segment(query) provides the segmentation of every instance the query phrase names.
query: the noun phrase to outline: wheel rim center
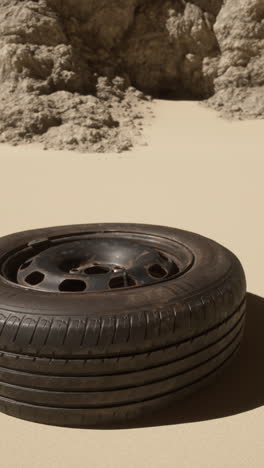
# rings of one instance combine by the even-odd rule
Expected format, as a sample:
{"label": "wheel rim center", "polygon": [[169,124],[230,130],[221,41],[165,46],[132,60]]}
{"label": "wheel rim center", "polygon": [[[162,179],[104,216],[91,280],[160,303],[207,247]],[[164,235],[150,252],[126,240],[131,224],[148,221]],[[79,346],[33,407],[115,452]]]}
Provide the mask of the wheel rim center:
{"label": "wheel rim center", "polygon": [[18,287],[52,293],[86,293],[109,292],[116,290],[137,288],[156,284],[174,279],[183,275],[193,266],[194,256],[191,250],[185,245],[175,240],[160,236],[138,232],[103,230],[98,232],[87,232],[68,234],[61,236],[40,237],[31,240],[3,256],[0,260],[0,275],[4,281],[15,283]]}
{"label": "wheel rim center", "polygon": [[179,269],[174,260],[164,253],[141,243],[124,239],[106,238],[94,238],[65,243],[50,247],[28,259],[18,268],[17,275],[18,284],[40,290],[59,292],[98,291],[140,286],[156,283],[178,273]]}

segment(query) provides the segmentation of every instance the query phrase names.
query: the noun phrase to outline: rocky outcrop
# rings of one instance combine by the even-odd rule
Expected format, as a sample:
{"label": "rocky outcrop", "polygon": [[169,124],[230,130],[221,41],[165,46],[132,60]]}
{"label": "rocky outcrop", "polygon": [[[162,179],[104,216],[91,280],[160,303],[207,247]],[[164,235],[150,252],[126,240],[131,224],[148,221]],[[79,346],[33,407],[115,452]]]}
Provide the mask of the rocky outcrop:
{"label": "rocky outcrop", "polygon": [[219,44],[220,52],[220,57],[217,68],[217,74],[214,82],[215,96],[210,100],[210,104],[221,110],[225,116],[245,118],[264,118],[264,0],[227,0],[224,5],[217,18],[214,29]]}
{"label": "rocky outcrop", "polygon": [[121,150],[129,148],[140,135],[142,113],[147,108],[149,99],[144,94],[173,98],[208,99],[208,104],[220,110],[224,115],[242,118],[264,116],[263,84],[264,80],[264,0],[88,0],[2,0],[0,4],[0,140],[17,143],[21,141],[42,141],[46,147],[78,149],[85,151]]}

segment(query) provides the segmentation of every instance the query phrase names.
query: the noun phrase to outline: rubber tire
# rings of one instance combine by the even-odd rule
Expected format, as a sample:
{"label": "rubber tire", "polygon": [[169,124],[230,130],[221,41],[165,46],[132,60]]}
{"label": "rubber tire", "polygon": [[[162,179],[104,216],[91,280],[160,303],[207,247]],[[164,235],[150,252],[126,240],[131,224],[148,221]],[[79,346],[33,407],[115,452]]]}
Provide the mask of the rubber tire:
{"label": "rubber tire", "polygon": [[87,427],[119,424],[170,403],[174,398],[188,394],[211,380],[236,355],[243,335],[246,301],[246,283],[244,271],[236,256],[218,243],[196,234],[181,230],[159,226],[132,224],[89,224],[40,229],[13,234],[0,239],[0,260],[10,252],[34,240],[84,233],[117,232],[147,234],[182,244],[193,253],[194,262],[191,268],[181,277],[141,288],[135,288],[89,294],[82,293],[66,294],[49,293],[23,288],[0,277],[0,410],[12,415],[43,423],[67,426]]}

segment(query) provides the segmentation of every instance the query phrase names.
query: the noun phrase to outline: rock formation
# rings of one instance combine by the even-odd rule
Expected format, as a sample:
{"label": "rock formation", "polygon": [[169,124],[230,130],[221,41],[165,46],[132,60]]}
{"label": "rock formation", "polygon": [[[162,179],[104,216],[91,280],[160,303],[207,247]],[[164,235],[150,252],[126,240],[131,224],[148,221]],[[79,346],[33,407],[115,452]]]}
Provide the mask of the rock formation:
{"label": "rock formation", "polygon": [[264,118],[264,0],[41,0],[0,0],[0,140],[15,143],[33,141],[42,141],[45,147],[77,149],[84,151],[122,151],[131,147],[140,136],[143,116],[151,98],[147,96],[205,100],[225,116],[241,118]]}

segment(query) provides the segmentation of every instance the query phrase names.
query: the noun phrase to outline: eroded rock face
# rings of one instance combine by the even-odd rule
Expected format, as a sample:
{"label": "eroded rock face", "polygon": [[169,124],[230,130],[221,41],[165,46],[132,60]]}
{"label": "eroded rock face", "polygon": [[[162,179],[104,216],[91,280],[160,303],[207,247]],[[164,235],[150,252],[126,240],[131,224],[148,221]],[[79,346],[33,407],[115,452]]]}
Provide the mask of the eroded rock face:
{"label": "eroded rock face", "polygon": [[129,148],[140,135],[141,119],[149,103],[143,93],[180,98],[209,99],[208,103],[228,116],[247,117],[263,117],[264,113],[264,0],[37,0],[0,0],[0,88],[1,92],[0,115],[0,140],[17,143],[21,141],[42,141],[46,147],[78,149],[85,151],[121,150]]}
{"label": "eroded rock face", "polygon": [[213,30],[213,25],[216,17],[211,13],[202,10],[198,5],[188,2],[160,1],[158,2],[145,2],[138,8],[131,32],[127,35],[123,44],[123,56],[124,66],[130,78],[137,87],[155,95],[164,95],[168,94],[175,97],[192,97],[199,98],[211,95],[213,91],[214,59],[218,53],[218,45]]}
{"label": "eroded rock face", "polygon": [[264,0],[227,0],[224,5],[217,18],[214,28],[219,45],[221,53],[217,68],[217,74],[214,81],[215,95],[209,102],[218,109],[222,109],[223,114],[227,116],[235,116],[247,118],[264,117]]}

